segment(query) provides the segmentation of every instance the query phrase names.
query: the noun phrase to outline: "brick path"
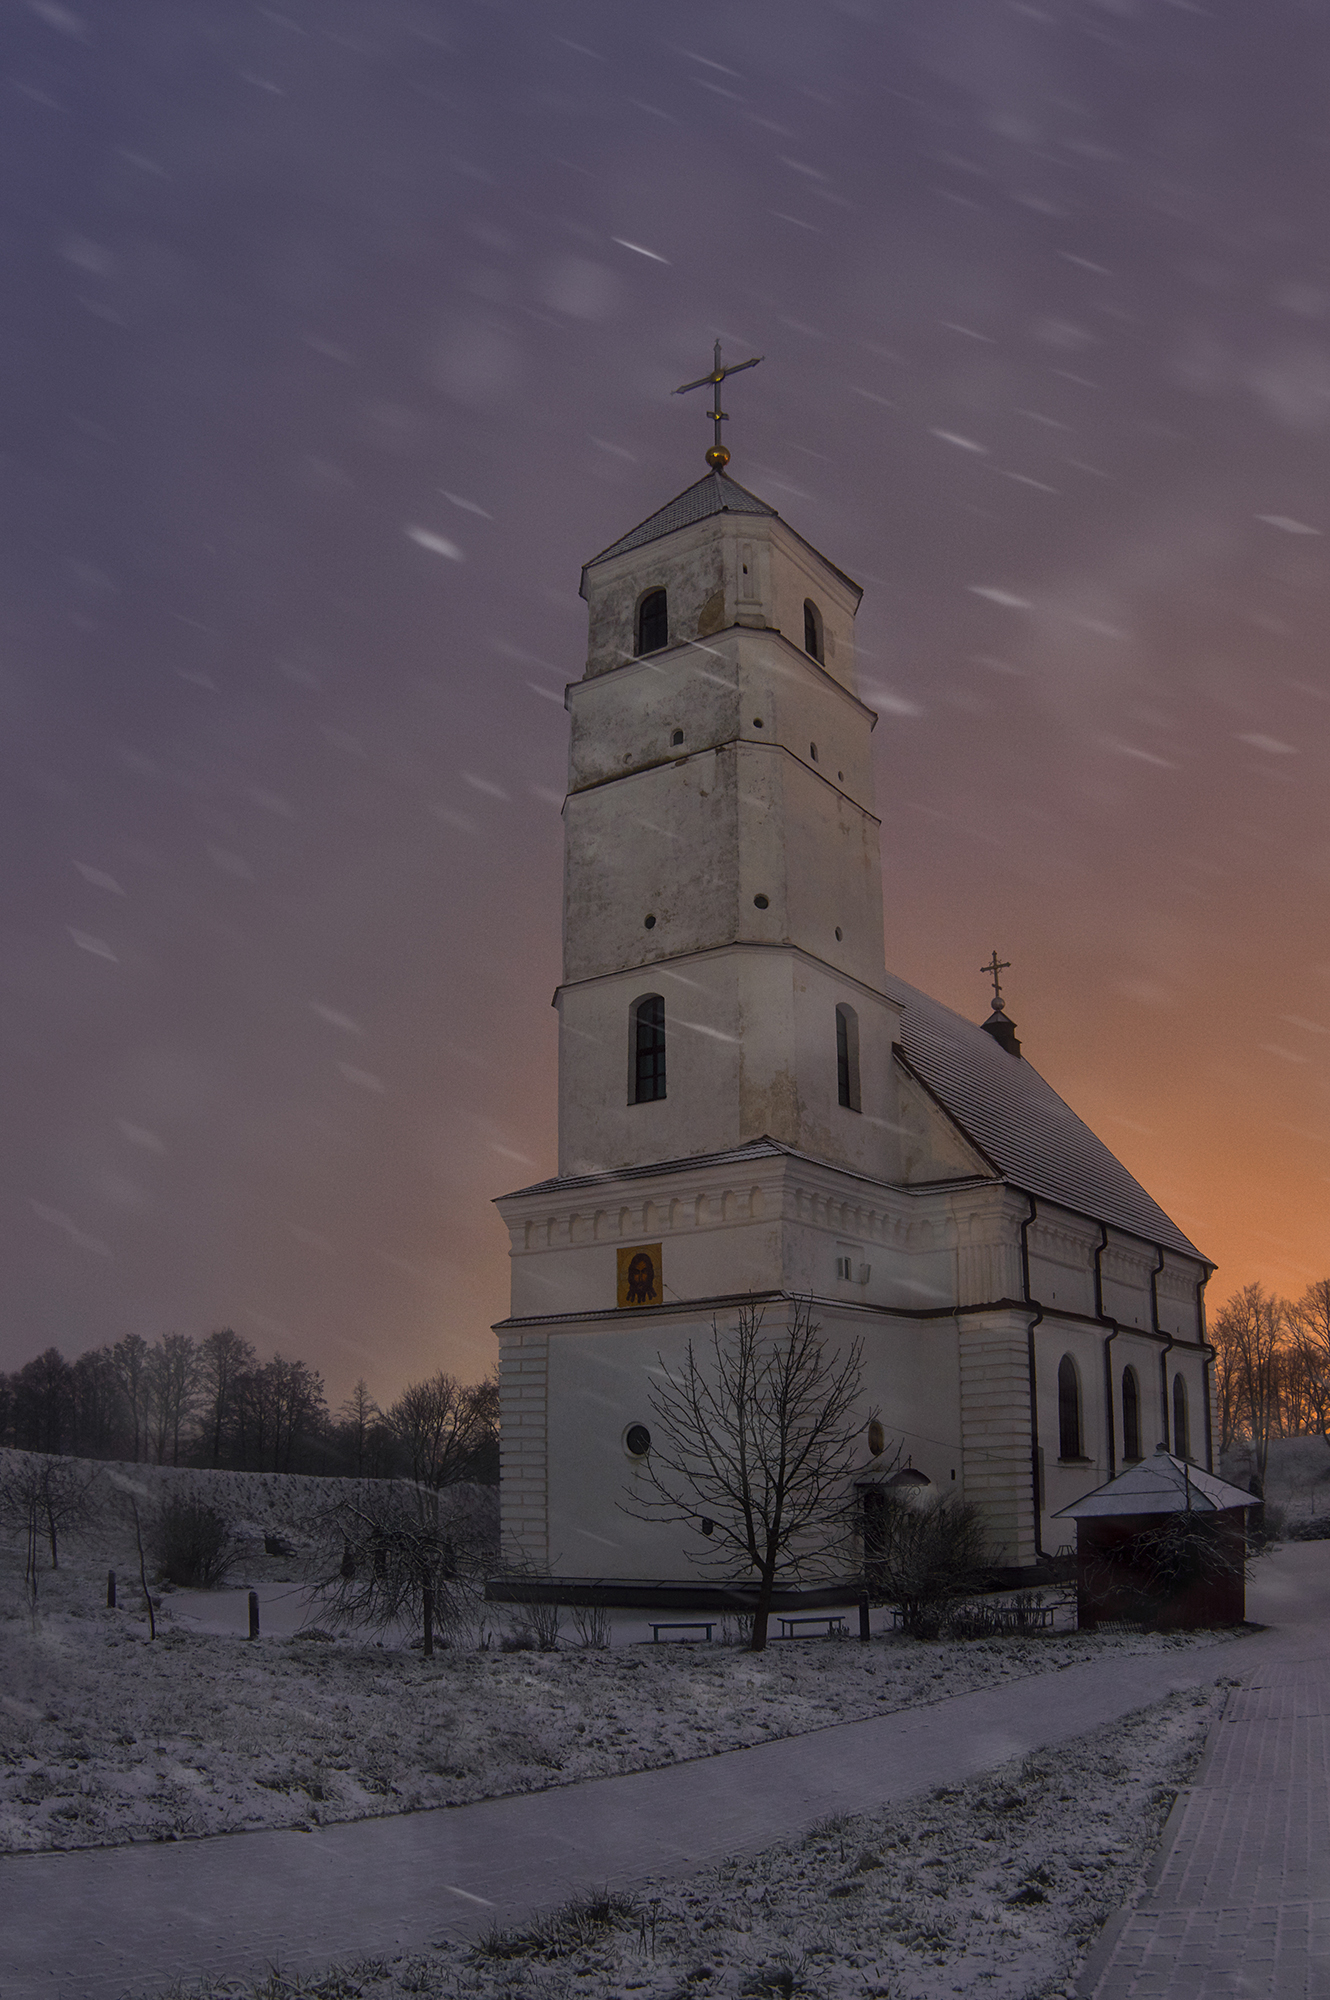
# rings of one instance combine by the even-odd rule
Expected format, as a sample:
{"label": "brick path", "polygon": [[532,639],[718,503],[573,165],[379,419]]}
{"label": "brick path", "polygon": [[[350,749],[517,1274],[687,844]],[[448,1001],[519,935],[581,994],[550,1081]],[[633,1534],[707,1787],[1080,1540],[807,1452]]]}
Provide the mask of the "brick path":
{"label": "brick path", "polygon": [[1230,1696],[1195,1779],[1179,1799],[1138,1900],[1114,1921],[1087,1962],[1076,1990],[1082,2000],[1205,2000],[1231,1994],[1249,2000],[1330,2000],[1330,1635],[1323,1626],[1292,1633],[1283,1646],[1271,1647]]}

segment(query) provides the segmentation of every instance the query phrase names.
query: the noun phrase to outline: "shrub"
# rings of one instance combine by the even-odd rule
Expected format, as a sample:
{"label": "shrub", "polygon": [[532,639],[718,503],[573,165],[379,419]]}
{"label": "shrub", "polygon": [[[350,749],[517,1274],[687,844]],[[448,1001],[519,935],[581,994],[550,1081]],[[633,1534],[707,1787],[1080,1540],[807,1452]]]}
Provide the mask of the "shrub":
{"label": "shrub", "polygon": [[945,1498],[920,1507],[905,1500],[893,1499],[883,1508],[865,1565],[870,1592],[899,1607],[903,1629],[913,1637],[936,1638],[941,1632],[949,1605],[957,1598],[971,1594],[982,1585],[985,1573],[984,1529],[977,1507]]}
{"label": "shrub", "polygon": [[180,1587],[215,1587],[223,1581],[240,1552],[224,1517],[204,1502],[177,1494],[162,1499],[150,1524],[148,1538],[150,1552],[160,1577]]}

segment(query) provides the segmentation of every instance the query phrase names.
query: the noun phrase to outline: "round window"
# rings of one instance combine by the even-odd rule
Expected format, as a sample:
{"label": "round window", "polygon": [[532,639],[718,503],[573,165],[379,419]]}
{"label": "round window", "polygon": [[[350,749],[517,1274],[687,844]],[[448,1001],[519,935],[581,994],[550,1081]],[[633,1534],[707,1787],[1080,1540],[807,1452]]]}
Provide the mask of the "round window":
{"label": "round window", "polygon": [[631,1456],[640,1458],[646,1456],[650,1450],[651,1440],[650,1433],[647,1427],[639,1423],[629,1425],[624,1438],[625,1449]]}

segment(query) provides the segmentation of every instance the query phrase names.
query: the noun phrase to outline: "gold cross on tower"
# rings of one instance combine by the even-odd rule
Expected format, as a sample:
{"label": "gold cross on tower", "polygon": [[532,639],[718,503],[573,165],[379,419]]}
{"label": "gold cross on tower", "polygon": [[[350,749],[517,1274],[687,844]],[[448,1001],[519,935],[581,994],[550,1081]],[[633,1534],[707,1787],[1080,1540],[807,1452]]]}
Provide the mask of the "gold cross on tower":
{"label": "gold cross on tower", "polygon": [[714,386],[714,407],[707,413],[714,421],[714,444],[706,453],[706,461],[713,471],[721,472],[731,457],[721,439],[721,424],[729,418],[720,405],[720,386],[727,376],[758,364],[764,357],[753,357],[737,364],[723,366],[721,360],[721,345],[718,339],[714,347],[714,366],[710,373],[678,388],[674,393],[681,394],[709,384]]}
{"label": "gold cross on tower", "polygon": [[999,961],[996,949],[994,949],[991,960],[979,969],[989,974],[993,980],[994,994],[994,1012],[1004,1012],[1000,983],[1000,971],[1010,969],[1010,962]]}

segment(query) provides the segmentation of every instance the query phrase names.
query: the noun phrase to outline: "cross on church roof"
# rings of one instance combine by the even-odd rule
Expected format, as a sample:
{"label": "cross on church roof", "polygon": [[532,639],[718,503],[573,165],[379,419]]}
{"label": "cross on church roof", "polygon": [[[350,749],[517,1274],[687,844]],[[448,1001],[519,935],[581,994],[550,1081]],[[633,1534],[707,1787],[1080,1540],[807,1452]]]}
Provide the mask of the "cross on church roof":
{"label": "cross on church roof", "polygon": [[994,1012],[1005,1012],[1001,993],[1000,980],[1000,971],[1010,969],[1010,962],[999,961],[996,949],[994,949],[990,961],[978,969],[989,974],[993,980],[994,994]]}
{"label": "cross on church roof", "polygon": [[714,366],[710,373],[678,388],[674,393],[681,394],[709,384],[714,385],[714,407],[707,413],[714,421],[714,444],[706,453],[706,461],[713,471],[722,471],[731,456],[721,439],[721,424],[729,418],[720,406],[720,385],[728,375],[745,370],[759,363],[764,357],[752,357],[737,364],[721,365],[721,342],[717,340],[714,346]]}

